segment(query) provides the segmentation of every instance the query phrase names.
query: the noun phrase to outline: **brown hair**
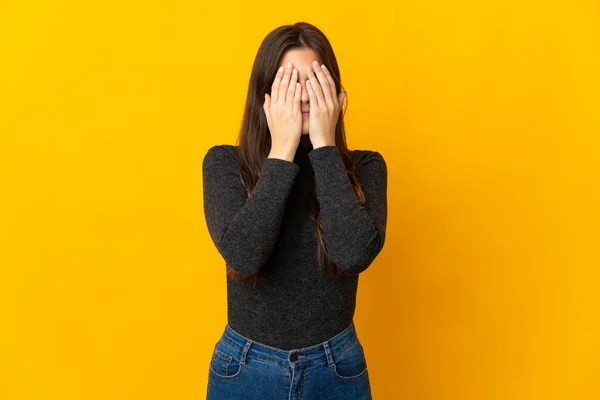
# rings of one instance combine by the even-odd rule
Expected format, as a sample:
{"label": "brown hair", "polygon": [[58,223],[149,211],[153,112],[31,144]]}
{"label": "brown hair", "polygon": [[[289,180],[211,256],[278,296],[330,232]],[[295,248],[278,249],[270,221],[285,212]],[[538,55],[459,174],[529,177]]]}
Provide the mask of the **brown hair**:
{"label": "brown hair", "polygon": [[[269,33],[262,42],[252,68],[244,114],[239,136],[237,140],[238,152],[237,157],[240,168],[240,178],[250,196],[258,180],[263,161],[270,154],[271,138],[263,108],[265,92],[270,94],[271,87],[283,56],[288,50],[309,48],[316,52],[331,74],[335,83],[337,95],[343,90],[338,64],[332,48],[326,36],[314,25],[304,22],[299,22],[292,25],[280,26]],[[341,269],[328,258],[324,242],[318,202],[314,188],[316,183],[313,176],[313,183],[309,192],[305,210],[311,220],[315,221],[317,228],[317,253],[320,267],[325,265],[329,276],[340,277]],[[345,108],[339,115],[335,130],[335,143],[340,152],[355,193],[361,204],[365,205],[365,198],[359,182],[355,174],[355,168],[346,144],[344,124]],[[226,275],[240,282],[253,281],[253,285],[264,279],[264,270],[250,277],[239,273],[228,266]]]}

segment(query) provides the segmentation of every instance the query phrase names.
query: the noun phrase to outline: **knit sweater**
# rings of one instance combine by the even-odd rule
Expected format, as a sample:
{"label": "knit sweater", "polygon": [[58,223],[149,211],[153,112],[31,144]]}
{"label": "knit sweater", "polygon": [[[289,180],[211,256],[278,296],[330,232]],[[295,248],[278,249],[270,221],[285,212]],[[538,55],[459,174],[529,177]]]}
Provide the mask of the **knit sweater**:
{"label": "knit sweater", "polygon": [[[236,160],[237,146],[223,144],[210,147],[202,162],[205,219],[210,236],[226,265],[246,276],[262,271],[266,277],[254,286],[227,278],[228,324],[237,332],[257,342],[284,350],[296,349],[324,342],[349,326],[354,316],[359,275],[369,266],[383,248],[387,221],[387,166],[380,152],[354,149],[350,154],[355,164],[355,171],[367,202],[363,207],[353,189],[338,148],[333,145],[313,148],[307,135],[303,134],[293,162],[277,158],[265,158],[255,188],[249,197],[239,177],[239,166]],[[316,223],[301,211],[308,187],[314,182],[322,222],[324,240],[328,256],[344,273],[338,278],[330,277],[320,271],[317,253]]]}

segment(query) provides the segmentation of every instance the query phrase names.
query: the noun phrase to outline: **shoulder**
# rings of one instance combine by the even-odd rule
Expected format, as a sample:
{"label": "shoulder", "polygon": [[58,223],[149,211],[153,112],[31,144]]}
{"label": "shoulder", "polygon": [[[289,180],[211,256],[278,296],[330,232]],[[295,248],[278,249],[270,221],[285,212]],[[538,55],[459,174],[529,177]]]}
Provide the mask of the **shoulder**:
{"label": "shoulder", "polygon": [[386,164],[385,160],[382,154],[379,151],[373,150],[357,149],[355,150],[350,150],[350,155],[354,162],[357,169],[369,164],[376,163],[385,168]]}
{"label": "shoulder", "polygon": [[202,161],[201,168],[206,179],[214,179],[210,177],[238,176],[239,170],[239,165],[237,154],[237,146],[226,144],[220,144],[218,145],[214,145],[207,150]]}
{"label": "shoulder", "polygon": [[216,162],[225,161],[237,161],[238,147],[233,145],[227,144],[220,144],[218,145],[214,145],[208,149],[204,157],[203,163],[218,161]]}
{"label": "shoulder", "polygon": [[378,181],[387,180],[387,174],[388,174],[386,162],[382,154],[375,150],[355,150],[350,152],[355,161],[355,173],[359,180],[364,181]]}

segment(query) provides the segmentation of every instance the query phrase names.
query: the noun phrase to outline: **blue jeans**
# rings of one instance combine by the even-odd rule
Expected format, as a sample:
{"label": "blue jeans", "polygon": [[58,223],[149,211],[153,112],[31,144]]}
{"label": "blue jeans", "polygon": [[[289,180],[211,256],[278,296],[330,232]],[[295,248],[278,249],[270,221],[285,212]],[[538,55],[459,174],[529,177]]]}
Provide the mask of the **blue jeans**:
{"label": "blue jeans", "polygon": [[207,400],[255,400],[372,400],[366,361],[362,345],[358,338],[353,321],[347,328],[333,337],[321,343],[307,347],[287,351],[256,342],[236,332],[227,323],[222,335],[215,345],[209,365],[208,377]]}

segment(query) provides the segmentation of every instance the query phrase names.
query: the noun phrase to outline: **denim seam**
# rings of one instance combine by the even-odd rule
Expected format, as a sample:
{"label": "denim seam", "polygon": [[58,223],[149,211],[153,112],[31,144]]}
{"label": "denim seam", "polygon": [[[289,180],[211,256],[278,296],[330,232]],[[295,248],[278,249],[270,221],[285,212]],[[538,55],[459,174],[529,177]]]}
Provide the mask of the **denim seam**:
{"label": "denim seam", "polygon": [[233,343],[228,340],[228,339],[224,337],[222,340],[223,344],[225,345],[234,351],[240,353],[241,355],[241,350],[238,350]]}
{"label": "denim seam", "polygon": [[335,368],[335,364],[331,366],[331,371],[336,379],[343,382],[351,382],[356,381],[363,377],[366,373],[368,368],[366,366],[363,371],[358,374],[354,376],[349,377],[345,377],[341,375],[338,374]]}
{"label": "denim seam", "polygon": [[232,375],[225,375],[225,376],[218,373],[212,369],[212,365],[209,365],[209,371],[214,378],[221,380],[233,380],[237,379],[241,376],[243,372],[243,368],[244,368],[242,363],[240,363],[240,368],[238,372],[236,374]]}
{"label": "denim seam", "polygon": [[[275,362],[258,357],[253,356],[249,356],[246,358],[250,359],[254,359],[265,362],[271,364],[283,367],[289,367],[289,364],[279,363],[280,362]],[[326,359],[318,359],[308,363],[296,364],[293,366],[310,366],[320,362],[326,361]]]}
{"label": "denim seam", "polygon": [[304,400],[304,383],[306,380],[308,372],[308,367],[303,370],[303,374],[300,391],[300,400]]}

